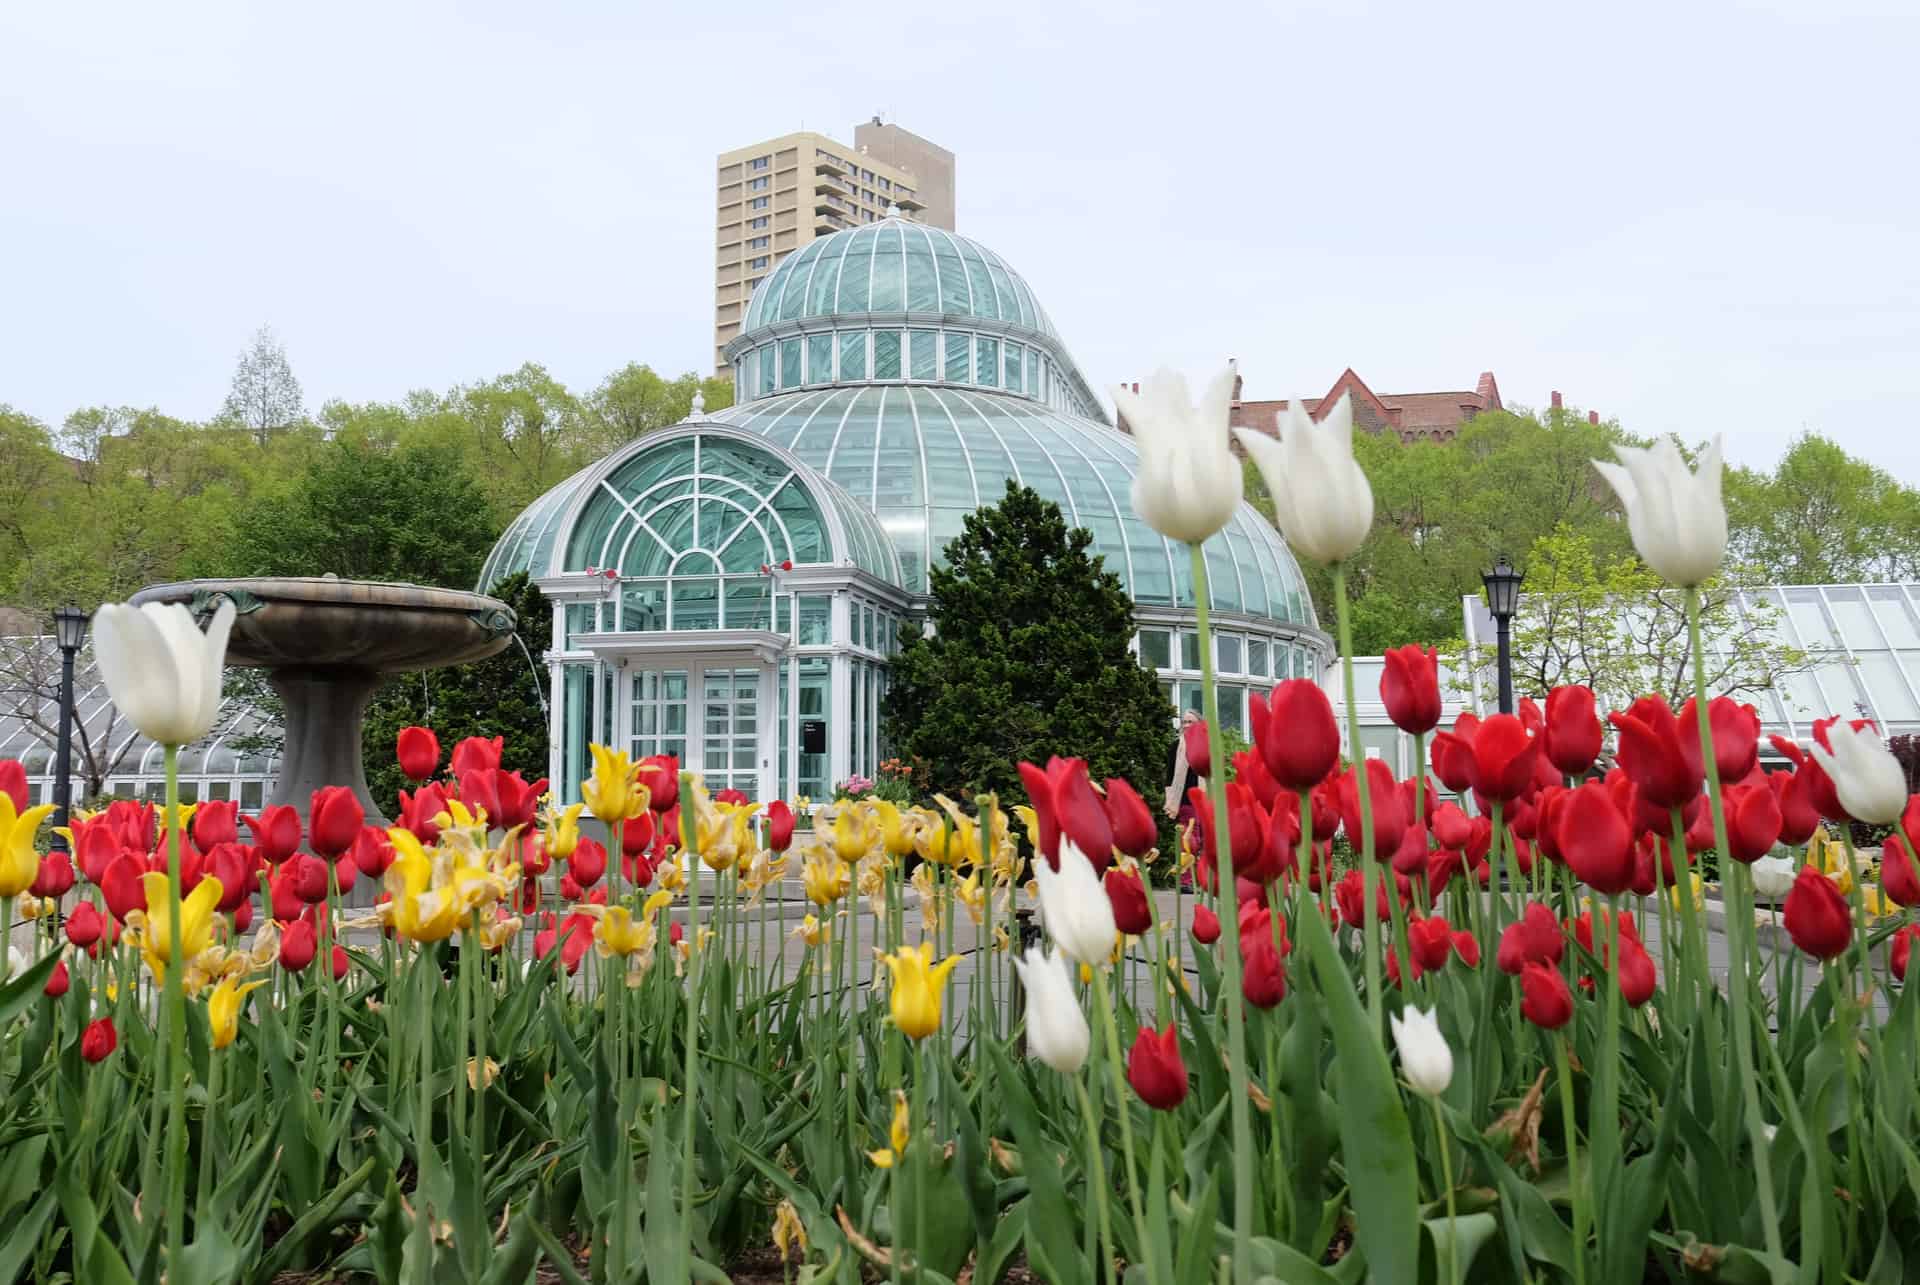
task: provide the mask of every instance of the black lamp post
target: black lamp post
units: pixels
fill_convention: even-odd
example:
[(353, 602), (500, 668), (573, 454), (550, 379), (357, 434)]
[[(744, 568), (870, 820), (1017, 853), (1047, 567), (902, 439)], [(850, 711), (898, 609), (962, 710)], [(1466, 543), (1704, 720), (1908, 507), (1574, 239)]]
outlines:
[[(52, 614), (56, 640), (62, 659), (56, 762), (55, 794), (57, 825), (64, 827), (70, 824), (71, 784), (70, 776), (71, 728), (75, 711), (73, 684), (76, 653), (84, 643), (90, 614), (73, 605), (58, 607)], [(66, 841), (56, 833), (53, 840), (55, 850), (66, 850)]]
[(1496, 626), (1497, 650), (1498, 701), (1500, 713), (1513, 713), (1515, 705), (1513, 691), (1510, 643), (1510, 621), (1515, 612), (1519, 590), (1523, 577), (1502, 555), (1492, 570), (1482, 573), (1487, 604)]

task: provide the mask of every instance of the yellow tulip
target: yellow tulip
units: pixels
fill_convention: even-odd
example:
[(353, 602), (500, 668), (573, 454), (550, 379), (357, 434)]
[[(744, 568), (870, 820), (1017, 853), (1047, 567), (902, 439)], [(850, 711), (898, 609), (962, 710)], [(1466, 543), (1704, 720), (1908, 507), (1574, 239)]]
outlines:
[(0, 898), (19, 896), (29, 889), (39, 873), (40, 857), (34, 845), (39, 826), (55, 809), (53, 804), (44, 804), (17, 814), (10, 795), (0, 790)]
[(239, 1016), (247, 995), (254, 990), (267, 984), (263, 981), (253, 981), (240, 986), (232, 975), (223, 978), (215, 988), (208, 1001), (208, 1015), (211, 1032), (211, 1041), (213, 1049), (222, 1049), (231, 1045), (237, 1036)]
[(872, 827), (868, 817), (854, 803), (846, 802), (837, 809), (832, 828), (834, 852), (843, 862), (852, 863), (865, 856), (871, 845)]
[(42, 898), (24, 897), (17, 904), (17, 909), (23, 920), (34, 920), (53, 915), (58, 910), (58, 904), (53, 898), (47, 897)]
[(849, 885), (848, 865), (832, 852), (823, 847), (815, 847), (806, 856), (802, 868), (803, 882), (808, 899), (818, 906), (825, 907), (845, 896)]
[(384, 877), (384, 885), (391, 898), (391, 923), (396, 934), (416, 942), (434, 942), (445, 940), (461, 927), (463, 919), (461, 908), (445, 890), (435, 889), (433, 862), (411, 831), (395, 828), (388, 833), (397, 854)]
[(987, 894), (981, 883), (979, 872), (975, 871), (957, 882), (955, 891), (958, 898), (965, 907), (976, 925), (982, 924), (986, 907)]
[(817, 947), (823, 944), (828, 938), (827, 926), (813, 914), (809, 913), (803, 919), (800, 925), (794, 929), (791, 935), (800, 938), (808, 947)]
[(1690, 887), (1690, 896), (1696, 910), (1704, 905), (1703, 881), (1698, 873), (1688, 872), (1684, 886), (1679, 880), (1666, 890), (1670, 902), (1677, 912), (1681, 907), (1682, 886)]
[(807, 1235), (796, 1208), (791, 1200), (783, 1199), (777, 1207), (772, 1234), (774, 1244), (784, 1265), (796, 1253), (803, 1261), (808, 1251), (809, 1244)]
[(598, 912), (594, 935), (596, 952), (602, 956), (628, 956), (640, 951), (650, 951), (654, 942), (655, 934), (651, 919), (635, 921), (628, 909), (622, 906), (588, 908)]
[(545, 840), (547, 856), (561, 861), (571, 857), (577, 846), (580, 837), (578, 821), (585, 805), (576, 803), (569, 806), (562, 812), (548, 812)]
[(924, 859), (935, 864), (954, 867), (967, 863), (978, 855), (977, 827), (971, 819), (955, 817), (950, 825), (936, 821), (922, 828), (917, 838), (917, 849)]
[(670, 891), (663, 889), (654, 892), (645, 901), (642, 912), (642, 918), (651, 921), (655, 914), (672, 903), (674, 894)]
[(919, 825), (913, 813), (903, 815), (895, 805), (884, 800), (874, 800), (872, 806), (879, 821), (881, 846), (891, 856), (898, 858), (911, 854), (915, 849), (916, 831)]
[(523, 926), (523, 920), (517, 916), (503, 919), (495, 918), (483, 920), (480, 931), (480, 940), (484, 948), (490, 952), (500, 950), (513, 941)]
[[(147, 904), (145, 911), (132, 912), (143, 916), (136, 932), (137, 943), (155, 980), (163, 983), (172, 945), (168, 875), (156, 872), (149, 872), (141, 877)], [(206, 875), (180, 903), (181, 940), (180, 950), (183, 961), (199, 956), (212, 945), (212, 924), (225, 889), (217, 878)]]
[(924, 940), (916, 947), (904, 947), (884, 957), (891, 977), (891, 1016), (897, 1028), (911, 1040), (920, 1040), (940, 1028), (942, 988), (959, 961), (959, 956), (950, 956), (936, 966), (932, 962), (933, 944)]
[(646, 810), (650, 796), (646, 788), (638, 783), (638, 767), (626, 751), (617, 751), (595, 744), (589, 746), (593, 761), (592, 777), (582, 784), (581, 791), (586, 807), (600, 820), (610, 824), (622, 822)]
[(894, 1107), (889, 1132), (889, 1147), (869, 1152), (868, 1157), (879, 1168), (891, 1168), (899, 1156), (903, 1155), (911, 1140), (909, 1109), (905, 1091), (896, 1090)]

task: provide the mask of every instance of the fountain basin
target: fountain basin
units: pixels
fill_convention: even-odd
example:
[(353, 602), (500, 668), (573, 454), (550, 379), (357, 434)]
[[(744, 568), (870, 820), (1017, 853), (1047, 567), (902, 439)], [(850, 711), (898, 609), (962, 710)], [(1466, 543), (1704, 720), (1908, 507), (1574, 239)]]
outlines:
[(501, 601), (476, 593), (401, 583), (352, 581), (326, 576), (195, 580), (149, 586), (133, 596), (132, 602), (182, 603), (201, 615), (210, 615), (222, 601), (234, 602), (236, 614), (226, 657), (228, 664), (263, 668), (285, 705), (284, 748), (268, 803), (293, 806), (306, 824), (312, 792), (325, 785), (344, 785), (355, 791), (371, 825), (385, 823), (385, 813), (369, 795), (362, 762), (362, 729), (367, 704), (387, 674), (452, 666), (490, 657), (509, 645), (517, 622), (514, 612)]

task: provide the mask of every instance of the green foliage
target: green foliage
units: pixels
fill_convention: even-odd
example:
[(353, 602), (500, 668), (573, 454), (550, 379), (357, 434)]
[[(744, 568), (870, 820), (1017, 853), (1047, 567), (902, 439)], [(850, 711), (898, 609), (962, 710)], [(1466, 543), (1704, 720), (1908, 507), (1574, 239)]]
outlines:
[(1829, 439), (1809, 432), (1798, 437), (1771, 473), (1733, 468), (1726, 480), (1732, 556), (1750, 567), (1754, 577), (1763, 582), (1811, 584), (1920, 579), (1920, 490), (1905, 485), (1871, 463), (1851, 456)]
[(408, 785), (394, 758), (398, 731), (414, 723), (432, 727), (447, 755), (466, 736), (504, 736), (502, 767), (519, 770), (530, 782), (545, 774), (548, 761), (548, 719), (541, 702), (547, 680), (537, 661), (551, 645), (552, 607), (524, 573), (517, 573), (494, 584), (489, 592), (516, 611), (518, 641), (485, 661), (422, 673), (397, 675), (377, 693), (367, 712), (363, 738), (363, 759), (370, 792), (381, 808), (396, 808), (398, 790)]
[(1085, 756), (1096, 779), (1123, 776), (1151, 797), (1162, 781), (1172, 734), (1171, 712), (1153, 674), (1129, 652), (1133, 605), (1116, 576), (1092, 553), (1089, 532), (1068, 527), (1057, 505), (1010, 481), (1002, 501), (965, 517), (963, 532), (945, 551), (946, 566), (931, 570), (931, 634), (909, 632), (894, 667), (887, 710), (899, 754), (926, 760), (933, 789), (956, 795), (989, 788), (1011, 798), (1023, 797), (1015, 765), (1023, 759), (1043, 762), (1051, 754)]

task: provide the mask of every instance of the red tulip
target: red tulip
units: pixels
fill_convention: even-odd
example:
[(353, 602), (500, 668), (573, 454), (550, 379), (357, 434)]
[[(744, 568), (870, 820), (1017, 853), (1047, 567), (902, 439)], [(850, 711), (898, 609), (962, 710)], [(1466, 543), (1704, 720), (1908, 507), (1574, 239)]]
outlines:
[(1910, 851), (1920, 850), (1920, 793), (1910, 797), (1898, 824), (1899, 830), (1904, 836)]
[(124, 852), (109, 865), (100, 886), (109, 910), (116, 919), (124, 920), (135, 909), (145, 910), (146, 902), (142, 877), (148, 870), (146, 860), (132, 853)]
[(343, 896), (352, 890), (358, 878), (359, 869), (350, 853), (331, 863), (334, 881), (334, 891)]
[(1244, 952), (1242, 984), (1243, 995), (1247, 1002), (1260, 1009), (1269, 1009), (1275, 1006), (1284, 998), (1286, 991), (1284, 966), (1280, 956), (1271, 941), (1263, 938), (1255, 938), (1247, 946)]
[(1783, 918), (1789, 936), (1800, 949), (1822, 960), (1831, 960), (1846, 951), (1852, 940), (1852, 925), (1847, 903), (1835, 886), (1813, 865), (1805, 865), (1800, 870), (1786, 898)]
[(1115, 867), (1108, 868), (1103, 879), (1105, 890), (1111, 904), (1116, 927), (1121, 934), (1142, 935), (1152, 927), (1153, 917), (1148, 895), (1138, 874)]
[(1464, 848), (1472, 832), (1472, 821), (1457, 804), (1450, 801), (1441, 804), (1435, 809), (1432, 824), (1434, 838), (1442, 847), (1457, 849)]
[(1521, 918), (1508, 925), (1502, 934), (1498, 948), (1496, 962), (1501, 971), (1517, 976), (1527, 964), (1558, 964), (1564, 951), (1564, 935), (1560, 922), (1550, 908), (1538, 902), (1529, 902)]
[(194, 812), (191, 825), (191, 835), (194, 843), (202, 852), (210, 852), (221, 843), (237, 843), (239, 839), (238, 827), (239, 819), (238, 803), (231, 800), (209, 800), (199, 803)]
[(597, 841), (583, 835), (568, 862), (569, 876), (582, 888), (590, 888), (599, 881), (606, 871), (608, 855), (604, 846)]
[(504, 746), (504, 737), (497, 736), (490, 739), (478, 737), (467, 737), (456, 745), (451, 758), (451, 768), (455, 777), (463, 777), (471, 772), (481, 770), (494, 771), (499, 769)]
[[(1334, 887), (1334, 901), (1342, 919), (1349, 927), (1364, 928), (1365, 899), (1364, 888), (1364, 873), (1358, 869), (1349, 869)], [(1375, 876), (1375, 922), (1388, 922), (1391, 912), (1387, 883), (1403, 879), (1396, 874), (1390, 878)]]
[[(1848, 820), (1844, 807), (1840, 804), (1834, 784), (1824, 768), (1790, 739), (1776, 735), (1770, 738), (1772, 744), (1795, 763), (1793, 785), (1800, 798), (1813, 809), (1817, 817), (1844, 823)], [(1827, 721), (1815, 723), (1817, 738), (1824, 744)], [(1787, 797), (1783, 796), (1783, 816), (1788, 812)]]
[(52, 851), (40, 858), (36, 875), (28, 890), (35, 897), (61, 898), (74, 886), (75, 876), (70, 856), (65, 851)]
[(1019, 770), (1038, 820), (1042, 856), (1057, 869), (1059, 836), (1063, 833), (1092, 861), (1096, 872), (1104, 872), (1111, 859), (1114, 846), (1112, 826), (1104, 804), (1093, 788), (1084, 759), (1063, 759), (1054, 755), (1043, 769), (1029, 762), (1019, 763)]
[(331, 949), (331, 961), (333, 978), (336, 982), (344, 980), (350, 971), (350, 958), (345, 948), (338, 944), (334, 944)]
[(497, 811), (492, 814), (496, 828), (509, 829), (530, 825), (534, 818), (540, 796), (546, 793), (549, 783), (545, 777), (530, 784), (524, 780), (518, 771), (495, 773), (494, 782), (496, 793)]
[(1157, 1110), (1171, 1110), (1179, 1106), (1188, 1094), (1189, 1084), (1179, 1045), (1177, 1023), (1170, 1021), (1163, 1031), (1157, 1032), (1144, 1026), (1140, 1029), (1128, 1056), (1127, 1077), (1129, 1084), (1146, 1104)]
[(497, 768), (476, 768), (460, 774), (458, 781), (458, 795), (461, 802), (476, 815), (484, 814), (490, 828), (500, 828), (498, 820), (500, 809), (497, 781), (501, 774)]
[(329, 880), (330, 866), (328, 862), (314, 856), (304, 854), (290, 859), (285, 868), (290, 876), (294, 895), (307, 904), (318, 904), (328, 898), (330, 885)]
[(1543, 735), (1543, 748), (1546, 759), (1560, 772), (1571, 777), (1585, 775), (1602, 750), (1603, 728), (1597, 716), (1595, 695), (1590, 688), (1580, 685), (1568, 685), (1552, 688), (1546, 699)]
[[(1268, 820), (1251, 791), (1237, 782), (1229, 782), (1225, 788), (1228, 816), (1228, 835), (1231, 855), (1236, 876), (1243, 872), (1251, 873), (1259, 863), (1267, 843)], [(1206, 791), (1196, 787), (1189, 792), (1200, 827), (1202, 844), (1197, 865), (1200, 882), (1211, 890), (1217, 890), (1218, 878), (1216, 867), (1217, 848), (1212, 800)]]
[(1338, 831), (1341, 823), (1340, 801), (1337, 781), (1330, 779), (1314, 787), (1310, 792), (1310, 811), (1314, 841), (1321, 844), (1329, 843)]
[(1111, 829), (1113, 846), (1121, 852), (1137, 859), (1143, 858), (1158, 842), (1158, 829), (1151, 813), (1137, 791), (1123, 778), (1108, 778), (1105, 783), (1105, 806)]
[(96, 907), (90, 901), (81, 901), (66, 918), (65, 931), (67, 938), (78, 948), (87, 949), (100, 939), (105, 929), (105, 922)]
[(74, 854), (81, 872), (91, 884), (99, 885), (109, 864), (121, 854), (121, 848), (117, 834), (109, 827), (99, 821), (83, 822), (74, 817), (72, 824), (74, 835)]
[(1430, 916), (1413, 920), (1407, 926), (1409, 954), (1416, 966), (1426, 971), (1437, 970), (1445, 964), (1453, 949), (1453, 933), (1447, 921), (1441, 916)]
[(1555, 968), (1537, 962), (1527, 962), (1519, 975), (1522, 992), (1521, 1012), (1527, 1020), (1544, 1029), (1557, 1029), (1571, 1020), (1573, 1009), (1572, 995), (1565, 980)]
[(117, 1047), (117, 1034), (111, 1017), (103, 1017), (93, 1021), (84, 1029), (80, 1043), (80, 1053), (84, 1061), (96, 1065), (112, 1054)]
[(1515, 715), (1494, 714), (1482, 721), (1473, 739), (1471, 775), (1473, 788), (1488, 800), (1505, 803), (1519, 797), (1532, 782), (1539, 742)]
[(1203, 718), (1182, 725), (1181, 729), (1188, 766), (1191, 771), (1204, 778), (1212, 775), (1211, 751), (1207, 724)]
[(270, 864), (278, 865), (299, 849), (301, 841), (301, 825), (298, 815), (291, 806), (282, 804), (265, 807), (258, 817), (243, 817), (264, 857)]
[(1899, 928), (1894, 935), (1891, 942), (1889, 963), (1891, 971), (1896, 980), (1904, 981), (1908, 966), (1913, 941), (1920, 938), (1920, 924), (1908, 923)]
[(1620, 965), (1614, 971), (1623, 997), (1631, 1007), (1638, 1007), (1646, 1002), (1654, 992), (1657, 978), (1654, 965), (1648, 953), (1640, 943), (1623, 935), (1620, 952), (1621, 958)]
[(1608, 717), (1619, 732), (1618, 761), (1637, 789), (1644, 802), (1663, 810), (1685, 805), (1699, 794), (1703, 781), (1697, 752), (1691, 761), (1683, 751), (1679, 723), (1664, 700), (1657, 696), (1644, 696), (1634, 701), (1626, 713), (1615, 712)]
[(310, 846), (315, 853), (330, 860), (336, 859), (354, 846), (365, 823), (365, 812), (354, 792), (346, 787), (326, 786), (312, 793), (308, 825)]
[(268, 905), (273, 919), (283, 924), (296, 920), (304, 914), (308, 904), (299, 896), (295, 866), (289, 862), (270, 875), (268, 885)]
[(673, 809), (678, 801), (680, 765), (676, 755), (651, 755), (640, 760), (639, 782), (649, 788), (649, 808), (656, 813), (665, 813)]
[(1470, 712), (1463, 712), (1456, 719), (1451, 732), (1438, 734), (1433, 740), (1429, 755), (1434, 772), (1448, 789), (1457, 794), (1466, 792), (1472, 785), (1472, 745), (1481, 724), (1480, 717)]
[(1392, 867), (1402, 875), (1425, 874), (1429, 867), (1430, 838), (1426, 829), (1416, 823), (1405, 829), (1399, 846), (1391, 858)]
[(1201, 904), (1195, 906), (1192, 917), (1191, 932), (1196, 941), (1203, 945), (1212, 945), (1217, 941), (1221, 933), (1221, 927), (1218, 917), (1213, 910)]
[(1616, 895), (1631, 887), (1634, 871), (1633, 834), (1604, 785), (1591, 781), (1566, 794), (1557, 807), (1557, 828), (1555, 841), (1562, 858), (1578, 879), (1601, 894)]
[(158, 842), (157, 811), (152, 803), (140, 803), (124, 799), (116, 799), (107, 807), (103, 820), (115, 834), (122, 848), (130, 848), (142, 853), (148, 852), (155, 848)]
[(1283, 790), (1279, 782), (1268, 772), (1263, 759), (1256, 748), (1237, 752), (1231, 756), (1231, 778), (1251, 788), (1263, 806), (1271, 810), (1276, 799), (1284, 797), (1298, 799), (1296, 794)]
[(60, 960), (43, 986), (43, 994), (52, 999), (59, 999), (66, 994), (70, 986), (70, 975), (65, 960)]
[(1466, 930), (1459, 930), (1452, 933), (1453, 948), (1456, 955), (1469, 967), (1477, 967), (1480, 961), (1480, 950), (1478, 938), (1471, 932)]
[(1256, 742), (1269, 773), (1284, 788), (1295, 791), (1312, 788), (1335, 770), (1340, 756), (1340, 732), (1329, 699), (1317, 683), (1308, 678), (1293, 678), (1277, 683), (1267, 700), (1264, 728), (1256, 721)]
[(250, 887), (246, 899), (242, 900), (234, 912), (233, 926), (236, 933), (243, 934), (251, 929), (254, 913), (254, 904), (251, 898), (254, 890)]
[(1722, 801), (1727, 831), (1729, 854), (1735, 860), (1749, 864), (1766, 855), (1780, 837), (1783, 821), (1779, 800), (1768, 784), (1735, 785), (1724, 792)]
[(251, 847), (234, 842), (218, 844), (208, 853), (205, 864), (208, 872), (220, 882), (222, 894), (218, 907), (223, 913), (232, 913), (250, 896), (257, 879), (257, 859)]
[(414, 782), (423, 782), (433, 776), (438, 767), (441, 750), (436, 734), (429, 728), (421, 726), (408, 726), (399, 732), (396, 744), (396, 757), (404, 775)]
[(1430, 896), (1437, 897), (1453, 879), (1461, 873), (1465, 865), (1463, 855), (1460, 850), (1451, 848), (1436, 848), (1429, 852), (1425, 876)]
[(1359, 778), (1353, 768), (1342, 775), (1338, 784), (1342, 822), (1350, 844), (1357, 854), (1382, 859), (1391, 856), (1397, 849), (1409, 820), (1401, 809), (1397, 785), (1390, 769), (1383, 759), (1366, 759), (1364, 768), (1368, 789), (1368, 802), (1372, 823), (1372, 853), (1363, 851), (1363, 821), (1359, 797)]
[(27, 778), (23, 764), (16, 759), (0, 759), (0, 794), (4, 794), (12, 801), (16, 814), (23, 812), (28, 808), (30, 795)]
[(360, 872), (371, 878), (381, 878), (395, 858), (393, 846), (385, 830), (371, 825), (363, 827), (351, 850), (351, 857)]
[(315, 926), (311, 920), (301, 917), (288, 924), (282, 935), (279, 961), (282, 967), (291, 972), (300, 972), (310, 965), (317, 951), (317, 942)]
[[(784, 799), (776, 799), (767, 806), (768, 830), (768, 848), (777, 853), (787, 851), (791, 845), (796, 820), (794, 812)], [(651, 847), (652, 838), (650, 826), (646, 846)]]
[(1914, 859), (1905, 839), (1897, 833), (1886, 836), (1883, 842), (1880, 886), (1889, 899), (1904, 907), (1920, 904), (1920, 878), (1916, 874)]
[[(1741, 780), (1755, 769), (1761, 728), (1757, 709), (1752, 704), (1741, 704), (1726, 696), (1715, 696), (1708, 701), (1708, 716), (1718, 777), (1723, 785)], [(1692, 772), (1705, 776), (1695, 700), (1688, 699), (1678, 717), (1679, 747)]]
[(1422, 735), (1438, 725), (1442, 712), (1437, 670), (1437, 653), (1431, 648), (1409, 644), (1385, 651), (1380, 694), (1390, 719), (1400, 729), (1412, 735)]

